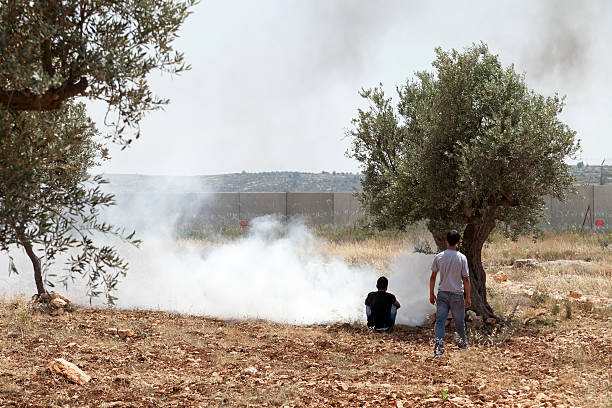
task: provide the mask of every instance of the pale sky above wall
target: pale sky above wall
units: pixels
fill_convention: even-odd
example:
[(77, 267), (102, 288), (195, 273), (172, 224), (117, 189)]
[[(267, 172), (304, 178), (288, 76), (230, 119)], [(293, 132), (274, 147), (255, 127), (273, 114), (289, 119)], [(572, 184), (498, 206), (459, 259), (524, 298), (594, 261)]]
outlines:
[[(152, 78), (153, 89), (158, 95), (172, 99), (164, 111), (151, 113), (141, 124), (142, 138), (122, 152), (116, 145), (111, 151), (113, 159), (102, 166), (100, 172), (187, 175), (290, 170), (295, 171), (360, 171), (357, 162), (344, 156), (351, 142), (343, 136), (358, 108), (365, 106), (357, 92), (382, 82), (389, 95), (394, 95), (394, 89), (418, 70), (431, 71), (435, 46), (460, 49), (483, 40), (505, 65), (514, 63), (517, 71), (526, 73), (527, 84), (540, 93), (568, 95), (562, 117), (582, 138), (583, 152), (579, 160), (598, 165), (604, 158), (612, 165), (612, 4), (607, 1), (444, 1), (260, 0), (256, 1), (204, 0), (197, 7), (182, 29), (176, 48), (183, 51), (192, 70), (178, 77), (158, 76)], [(102, 123), (103, 107), (93, 105), (90, 112), (97, 122)]]

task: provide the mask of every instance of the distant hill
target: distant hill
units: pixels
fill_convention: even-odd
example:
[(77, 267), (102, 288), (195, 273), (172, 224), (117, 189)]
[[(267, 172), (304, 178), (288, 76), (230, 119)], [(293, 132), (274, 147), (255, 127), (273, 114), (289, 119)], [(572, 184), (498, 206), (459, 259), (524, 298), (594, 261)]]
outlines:
[(612, 165), (604, 165), (602, 170), (602, 166), (598, 165), (579, 164), (570, 166), (571, 172), (576, 178), (576, 184), (599, 184), (602, 179), (604, 184), (612, 184)]
[[(351, 192), (355, 189), (361, 192), (360, 174), (328, 172), (314, 173), (279, 171), (280, 172), (240, 173), (194, 176), (156, 176), (125, 174), (108, 174), (104, 175), (110, 182), (112, 191), (116, 193), (135, 192), (164, 192), (175, 193), (198, 192), (324, 192)], [(576, 184), (600, 184), (601, 166), (571, 165), (570, 170), (576, 178)], [(612, 184), (612, 165), (603, 167), (605, 183)]]
[(197, 192), (350, 192), (354, 189), (361, 190), (359, 174), (330, 172), (314, 173), (291, 172), (238, 173), (213, 175), (193, 176), (158, 176), (119, 174), (105, 174), (104, 177), (110, 181), (111, 190), (116, 193), (133, 192), (165, 192), (174, 193)]

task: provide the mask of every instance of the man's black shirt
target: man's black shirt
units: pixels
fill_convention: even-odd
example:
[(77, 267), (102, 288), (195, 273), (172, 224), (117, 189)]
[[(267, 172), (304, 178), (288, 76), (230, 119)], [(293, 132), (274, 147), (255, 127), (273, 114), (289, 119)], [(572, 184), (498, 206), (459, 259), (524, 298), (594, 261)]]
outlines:
[(375, 292), (370, 292), (365, 300), (365, 304), (370, 307), (372, 312), (370, 317), (368, 319), (368, 326), (370, 327), (381, 328), (390, 327), (392, 323), (390, 316), (391, 307), (396, 301), (395, 295), (382, 291), (377, 291)]

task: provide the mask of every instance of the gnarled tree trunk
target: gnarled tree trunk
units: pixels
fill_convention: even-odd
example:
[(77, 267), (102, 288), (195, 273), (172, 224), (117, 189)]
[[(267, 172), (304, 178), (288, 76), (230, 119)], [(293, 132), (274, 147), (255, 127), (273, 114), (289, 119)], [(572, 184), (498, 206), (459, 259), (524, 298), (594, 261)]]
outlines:
[(486, 284), (486, 274), (482, 262), (482, 249), (485, 242), (495, 225), (495, 220), (486, 220), (479, 223), (471, 223), (466, 226), (462, 239), (461, 250), (467, 258), (470, 276), (471, 294), (471, 305), (470, 309), (485, 319), (492, 317), (498, 320), (500, 320), (487, 301)]
[(438, 252), (441, 252), (447, 249), (446, 238), (446, 234), (432, 234), (437, 248)]
[(42, 276), (42, 271), (40, 259), (36, 255), (33, 250), (31, 243), (26, 239), (22, 239), (20, 242), (24, 248), (33, 265), (35, 282), (37, 290), (38, 295), (42, 295), (46, 292), (44, 286)]
[(447, 223), (434, 220), (429, 220), (427, 223), (427, 227), (433, 238), (437, 247), (439, 253), (447, 249), (447, 245), (446, 238), (448, 232), (453, 228)]
[[(486, 274), (482, 262), (482, 249), (485, 242), (495, 226), (495, 219), (490, 217), (482, 219), (478, 222), (467, 224), (464, 230), (459, 249), (467, 258), (470, 276), (471, 294), (471, 305), (470, 309), (485, 319), (491, 317), (500, 320), (487, 301), (486, 284)], [(446, 234), (448, 230), (443, 233), (441, 228), (435, 229), (429, 226), (430, 231), (434, 238), (439, 250), (442, 251), (446, 249)]]

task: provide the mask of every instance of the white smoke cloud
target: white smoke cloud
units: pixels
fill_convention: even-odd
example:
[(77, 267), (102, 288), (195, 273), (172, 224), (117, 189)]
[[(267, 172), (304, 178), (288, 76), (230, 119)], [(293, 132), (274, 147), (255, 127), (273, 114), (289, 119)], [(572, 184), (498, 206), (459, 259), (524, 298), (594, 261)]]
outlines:
[[(131, 269), (127, 277), (119, 286), (117, 307), (124, 308), (155, 309), (209, 316), (224, 319), (245, 319), (254, 318), (296, 324), (365, 321), (364, 300), (368, 292), (374, 290), (378, 272), (370, 266), (349, 266), (342, 259), (323, 256), (321, 244), (303, 223), (298, 222), (285, 226), (277, 219), (267, 216), (253, 220), (248, 236), (220, 246), (204, 249), (196, 243), (180, 243), (159, 237), (147, 239), (140, 250), (128, 248), (127, 256), (131, 263)], [(398, 313), (397, 324), (420, 324), (432, 309), (428, 302), (428, 266), (431, 257), (420, 254), (400, 255), (391, 270), (389, 291), (395, 294), (403, 306)]]
[[(349, 266), (342, 260), (324, 256), (319, 242), (302, 222), (286, 226), (273, 217), (263, 217), (253, 221), (251, 229), (246, 237), (217, 247), (203, 248), (196, 243), (177, 242), (169, 238), (149, 237), (140, 249), (129, 247), (122, 248), (122, 253), (129, 259), (131, 267), (127, 276), (118, 286), (117, 308), (162, 310), (208, 316), (224, 319), (238, 319), (259, 318), (273, 321), (300, 324), (364, 321), (364, 300), (368, 292), (374, 290), (378, 272), (370, 266)], [(397, 324), (419, 325), (432, 310), (428, 302), (428, 269), (432, 257), (421, 254), (404, 254), (399, 256), (391, 269), (389, 291), (395, 294), (402, 305), (398, 313)], [(4, 293), (34, 293), (30, 274), (3, 280)], [(81, 304), (87, 304), (82, 285), (78, 280), (67, 292), (72, 299)], [(25, 258), (19, 265), (23, 272), (29, 270)]]
[(180, 245), (161, 239), (147, 240), (141, 251), (132, 251), (129, 257), (132, 267), (129, 275), (120, 287), (118, 306), (129, 308), (150, 308), (197, 314), (221, 318), (259, 318), (275, 321), (302, 324), (360, 320), (363, 309), (361, 305), (369, 288), (377, 277), (373, 269), (365, 267), (350, 267), (338, 259), (326, 259), (322, 254), (317, 241), (303, 224), (291, 224), (285, 229), (280, 221), (270, 217), (264, 217), (253, 221), (251, 229), (246, 237), (221, 246), (203, 249), (193, 242)]
[[(337, 322), (365, 322), (365, 298), (368, 292), (374, 291), (379, 272), (370, 265), (350, 266), (342, 259), (325, 255), (323, 241), (315, 237), (302, 221), (295, 220), (287, 224), (271, 215), (252, 220), (246, 235), (231, 242), (205, 247), (199, 241), (175, 240), (176, 223), (184, 219), (186, 213), (195, 214), (202, 205), (194, 194), (192, 203), (177, 205), (181, 200), (172, 194), (158, 194), (153, 198), (147, 194), (119, 197), (119, 204), (104, 215), (110, 222), (125, 226), (128, 231), (135, 227), (143, 242), (140, 249), (121, 243), (118, 251), (130, 262), (130, 270), (118, 285), (116, 306), (121, 309), (161, 310), (227, 319), (260, 319), (301, 325)], [(394, 293), (402, 306), (398, 311), (397, 324), (419, 325), (433, 309), (428, 302), (428, 281), (431, 256), (405, 253), (399, 255), (388, 272), (390, 293)], [(21, 276), (0, 278), (0, 295), (31, 294), (35, 292), (30, 265), (25, 256), (17, 256)], [(67, 289), (57, 288), (78, 304), (89, 305), (89, 300), (85, 295), (84, 282), (77, 280)], [(94, 299), (94, 306), (103, 306), (103, 299)], [(5, 260), (0, 257), (0, 267), (7, 271)], [(58, 270), (62, 267), (59, 261), (54, 267)]]
[(391, 273), (389, 277), (389, 291), (394, 294), (402, 306), (398, 311), (396, 324), (404, 324), (412, 326), (422, 324), (428, 314), (432, 313), (436, 310), (429, 302), (429, 286), (430, 270), (433, 259), (433, 255), (428, 255), (420, 253), (410, 253), (406, 252), (397, 256), (395, 261), (391, 268)]

